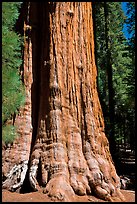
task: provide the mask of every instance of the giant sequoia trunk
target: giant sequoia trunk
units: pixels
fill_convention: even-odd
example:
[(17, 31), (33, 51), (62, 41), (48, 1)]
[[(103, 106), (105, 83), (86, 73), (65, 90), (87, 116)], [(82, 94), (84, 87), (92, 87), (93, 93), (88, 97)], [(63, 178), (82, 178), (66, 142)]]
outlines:
[(78, 195), (93, 194), (105, 200), (113, 201), (117, 198), (124, 199), (120, 191), (120, 180), (116, 172), (109, 150), (109, 144), (104, 132), (104, 123), (96, 86), (96, 80), (97, 74), (94, 56), (94, 43), (92, 13), (92, 2), (64, 2), (36, 3), (32, 2), (30, 5), (30, 23), (32, 27), (31, 39), (32, 41), (32, 71), (33, 75), (32, 96), (32, 119), (33, 131), (29, 170), (29, 182), (34, 190), (41, 190), (56, 200), (68, 201), (72, 199), (76, 192)]

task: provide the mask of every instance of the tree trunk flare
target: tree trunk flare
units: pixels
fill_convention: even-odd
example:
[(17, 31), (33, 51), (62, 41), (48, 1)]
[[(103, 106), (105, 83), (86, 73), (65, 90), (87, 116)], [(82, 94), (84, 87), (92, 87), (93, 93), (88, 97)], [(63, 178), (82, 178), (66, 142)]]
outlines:
[(92, 2), (50, 2), (40, 3), (30, 2), (31, 11), (30, 15), (32, 30), (32, 70), (33, 76), (32, 93), (32, 124), (33, 128), (32, 147), (30, 156), (29, 175), (29, 180), (32, 187), (35, 191), (39, 190), (51, 197), (56, 201), (71, 201), (76, 194), (80, 195), (93, 194), (100, 198), (110, 201), (121, 200), (125, 200), (120, 191), (120, 179), (117, 174), (109, 150), (109, 144), (104, 132), (104, 122), (101, 107), (99, 101), (96, 84), (97, 71), (95, 63), (93, 27), (92, 16)]
[(40, 11), (42, 16), (41, 29), (41, 64), (38, 68), (40, 73), (40, 103), (38, 115), (38, 126), (36, 140), (32, 151), (29, 175), (29, 179), (32, 187), (36, 190), (43, 188), (43, 192), (55, 199), (69, 201), (69, 197), (74, 195), (74, 193), (81, 195), (94, 193), (101, 198), (106, 200), (113, 201), (113, 198), (118, 196), (120, 199), (124, 199), (119, 189), (120, 189), (120, 180), (116, 172), (109, 150), (109, 144), (104, 132), (104, 123), (96, 86), (96, 79), (97, 73), (95, 64), (93, 27), (92, 16), (92, 6), (91, 2), (52, 2), (42, 4)]

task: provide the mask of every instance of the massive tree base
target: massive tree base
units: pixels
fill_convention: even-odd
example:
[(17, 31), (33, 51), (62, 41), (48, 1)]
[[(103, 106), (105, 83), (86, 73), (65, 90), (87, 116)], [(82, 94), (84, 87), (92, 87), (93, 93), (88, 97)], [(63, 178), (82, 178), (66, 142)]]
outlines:
[[(7, 178), (4, 182), (3, 187), (15, 190), (22, 185), (25, 177), (27, 167), (29, 172), (29, 181), (31, 186), (34, 191), (41, 191), (49, 196), (54, 200), (63, 201), (70, 201), (77, 194), (82, 196), (87, 194), (96, 196), (107, 201), (124, 200), (124, 198), (120, 191), (120, 179), (117, 174), (109, 150), (109, 144), (104, 132), (104, 122), (96, 86), (96, 81), (97, 73), (94, 55), (94, 43), (92, 13), (92, 2), (50, 2), (40, 3), (30, 2), (30, 25), (32, 25), (32, 32), (30, 36), (28, 49), (32, 44), (32, 63), (27, 63), (32, 65), (33, 79), (33, 83), (31, 88), (32, 100), (32, 124), (33, 128), (32, 143), (32, 147), (29, 159), (29, 165), (25, 166), (19, 165), (8, 174)], [(28, 53), (28, 59), (30, 59), (29, 52)]]
[[(34, 191), (39, 191), (48, 195), (54, 201), (71, 201), (75, 200), (75, 194), (83, 196), (87, 194), (89, 195), (93, 195), (101, 199), (114, 202), (117, 201), (125, 201), (123, 196), (120, 191), (120, 181), (117, 175), (113, 163), (110, 167), (110, 163), (104, 159), (104, 155), (102, 156), (96, 156), (92, 152), (89, 145), (85, 149), (85, 154), (82, 155), (82, 150), (78, 149), (74, 151), (70, 151), (68, 154), (70, 159), (68, 159), (67, 164), (64, 160), (64, 163), (62, 157), (64, 155), (64, 151), (62, 145), (57, 143), (46, 147), (47, 151), (44, 153), (40, 150), (44, 148), (44, 145), (35, 145), (40, 146), (33, 151), (31, 165), (29, 172), (29, 177), (30, 183)], [(24, 179), (26, 175), (27, 167), (27, 161), (22, 164), (14, 166), (8, 175), (6, 180), (3, 184), (3, 188), (7, 188), (11, 191), (15, 191), (20, 189), (23, 184)], [(81, 155), (78, 160), (73, 154), (77, 154)], [(84, 159), (87, 158), (87, 160)]]
[[(72, 201), (72, 198), (74, 198), (75, 194), (80, 195), (94, 195), (104, 200), (109, 201), (124, 201), (124, 197), (120, 191), (120, 180), (116, 173), (114, 166), (109, 163), (103, 156), (98, 155), (95, 156), (90, 150), (90, 146), (88, 143), (87, 150), (84, 146), (85, 151), (84, 155), (80, 149), (75, 149), (75, 151), (71, 150), (68, 154), (68, 159), (67, 163), (63, 160), (64, 152), (61, 144), (54, 144), (46, 147), (45, 148), (49, 150), (43, 154), (40, 150), (44, 148), (44, 145), (34, 150), (32, 157), (35, 156), (32, 160), (30, 171), (30, 177), (29, 177), (31, 185), (35, 191), (39, 190), (47, 194), (54, 200), (65, 201)], [(41, 179), (37, 176), (37, 171), (40, 171)], [(81, 157), (77, 157), (78, 153)]]

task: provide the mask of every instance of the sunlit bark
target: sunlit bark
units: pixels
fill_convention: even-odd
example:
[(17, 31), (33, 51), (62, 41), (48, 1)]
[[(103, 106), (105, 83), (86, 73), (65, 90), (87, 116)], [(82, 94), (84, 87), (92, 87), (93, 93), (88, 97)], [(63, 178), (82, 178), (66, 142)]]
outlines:
[[(92, 13), (92, 2), (62, 2), (36, 3), (32, 2), (31, 5), (32, 47), (32, 71), (35, 76), (35, 81), (33, 76), (33, 84), (32, 91), (34, 92), (32, 103), (33, 108), (32, 117), (37, 115), (37, 118), (32, 118), (33, 122), (33, 143), (30, 157), (29, 180), (31, 185), (34, 190), (41, 190), (49, 195), (55, 200), (67, 201), (72, 200), (76, 193), (77, 195), (93, 194), (105, 200), (114, 201), (117, 197), (117, 200), (124, 199), (120, 191), (120, 180), (116, 172), (109, 150), (109, 144), (104, 132), (104, 122), (101, 107), (99, 101), (96, 85), (96, 80), (97, 74), (94, 55), (94, 43)], [(35, 20), (39, 15), (39, 20)], [(34, 88), (37, 87), (36, 94)]]

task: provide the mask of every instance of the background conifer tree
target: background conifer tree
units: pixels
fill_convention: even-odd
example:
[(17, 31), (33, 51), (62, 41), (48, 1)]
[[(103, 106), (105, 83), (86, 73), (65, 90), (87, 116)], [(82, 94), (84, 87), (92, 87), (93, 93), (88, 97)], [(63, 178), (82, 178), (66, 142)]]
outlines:
[[(114, 136), (116, 143), (122, 142), (127, 143), (133, 144), (135, 131), (134, 114), (135, 109), (134, 105), (135, 95), (134, 97), (135, 89), (135, 56), (134, 52), (135, 32), (135, 6), (134, 2), (127, 2), (127, 13), (128, 17), (125, 16), (121, 6), (121, 2), (108, 2), (104, 5), (104, 2), (95, 2), (93, 7), (94, 15), (94, 32), (95, 38), (96, 58), (96, 62), (98, 70), (98, 86), (101, 104), (102, 105), (105, 121), (106, 133), (110, 139), (111, 124), (109, 106), (114, 106), (114, 119), (113, 124), (114, 132)], [(110, 72), (110, 67), (107, 62), (108, 57), (107, 52), (108, 50), (111, 56), (112, 79), (112, 83), (114, 92), (113, 96), (113, 104), (109, 102), (109, 96), (111, 92), (109, 92), (110, 88), (110, 83), (108, 75)], [(126, 21), (128, 27), (128, 31), (130, 35), (128, 40), (124, 35), (123, 30), (123, 26)], [(106, 25), (106, 11), (105, 6), (106, 4), (107, 8), (107, 26), (108, 30), (106, 35), (105, 23)], [(108, 43), (108, 48), (107, 50), (106, 43), (106, 38)], [(133, 131), (129, 131), (130, 128)], [(134, 148), (132, 144), (132, 148)]]
[(3, 141), (7, 143), (12, 142), (16, 134), (15, 132), (15, 128), (12, 124), (8, 125), (7, 126), (6, 121), (12, 117), (19, 108), (24, 101), (25, 96), (24, 92), (24, 88), (20, 78), (20, 67), (22, 63), (21, 48), (21, 36), (15, 31), (16, 21), (18, 19), (19, 13), (19, 9), (22, 3), (18, 2), (3, 2), (2, 5), (2, 133)]

